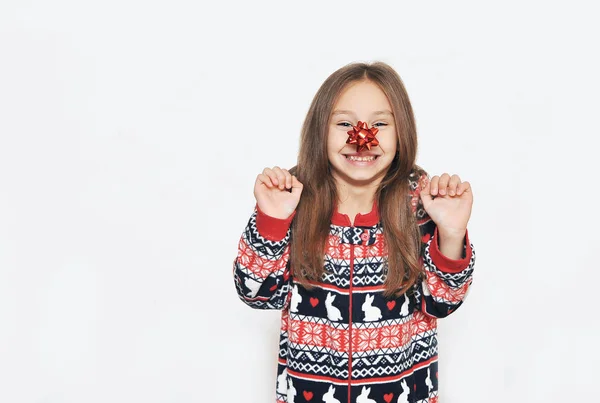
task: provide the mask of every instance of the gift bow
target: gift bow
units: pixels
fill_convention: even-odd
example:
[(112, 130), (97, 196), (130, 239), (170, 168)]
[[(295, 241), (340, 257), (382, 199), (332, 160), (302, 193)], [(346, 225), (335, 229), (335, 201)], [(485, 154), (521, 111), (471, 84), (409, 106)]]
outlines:
[(380, 145), (378, 141), (375, 137), (379, 130), (378, 128), (369, 128), (366, 122), (358, 121), (357, 125), (352, 127), (354, 128), (347, 132), (349, 136), (346, 142), (348, 144), (356, 144), (357, 152), (359, 152), (365, 149), (369, 150), (373, 147)]

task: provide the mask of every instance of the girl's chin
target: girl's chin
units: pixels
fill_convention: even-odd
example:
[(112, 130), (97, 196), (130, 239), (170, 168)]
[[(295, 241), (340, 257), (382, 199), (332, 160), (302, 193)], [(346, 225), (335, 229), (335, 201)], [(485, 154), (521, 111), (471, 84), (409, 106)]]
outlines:
[(364, 171), (349, 169), (343, 170), (337, 170), (337, 176), (341, 177), (340, 179), (349, 184), (354, 184), (362, 186), (366, 185), (380, 177), (379, 172), (375, 170)]

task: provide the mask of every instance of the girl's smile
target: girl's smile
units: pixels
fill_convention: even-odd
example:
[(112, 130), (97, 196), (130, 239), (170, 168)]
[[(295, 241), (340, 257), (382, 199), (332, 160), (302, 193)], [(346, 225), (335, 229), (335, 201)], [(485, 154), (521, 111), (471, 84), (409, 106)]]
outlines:
[(370, 153), (353, 153), (351, 154), (343, 154), (349, 164), (353, 166), (360, 167), (366, 167), (375, 165), (376, 161), (379, 156), (378, 154)]

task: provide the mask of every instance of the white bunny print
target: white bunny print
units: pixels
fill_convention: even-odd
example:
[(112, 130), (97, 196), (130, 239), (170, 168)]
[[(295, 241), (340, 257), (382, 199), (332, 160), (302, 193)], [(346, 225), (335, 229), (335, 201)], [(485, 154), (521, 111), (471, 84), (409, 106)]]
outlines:
[(291, 378), (288, 378), (288, 382), (287, 401), (289, 403), (295, 403), (295, 398), (297, 394), (297, 392), (292, 383), (292, 382)]
[(356, 402), (359, 403), (378, 403), (374, 400), (369, 398), (369, 395), (371, 390), (370, 386), (369, 388), (363, 386), (361, 392), (361, 393), (357, 398)]
[(329, 320), (333, 321), (337, 321), (342, 320), (342, 316), (339, 309), (332, 305), (335, 299), (335, 295), (331, 294), (331, 292), (328, 292), (325, 303)]
[(410, 392), (405, 379), (401, 380), (402, 392), (399, 396), (397, 400), (397, 403), (409, 403), (409, 396)]
[(381, 310), (377, 307), (373, 307), (372, 304), (374, 297), (373, 295), (367, 294), (365, 300), (365, 301), (362, 305), (362, 310), (364, 311), (365, 315), (364, 321), (376, 321), (382, 318)]
[(323, 396), (323, 402), (328, 403), (341, 403), (339, 400), (334, 397), (335, 391), (335, 389), (333, 385), (330, 385), (328, 392), (326, 392)]
[(245, 279), (244, 283), (245, 285), (249, 290), (246, 294), (246, 296), (252, 297), (256, 295), (261, 285), (261, 283), (249, 277)]
[(287, 368), (284, 368), (283, 372), (277, 377), (277, 393), (282, 394), (287, 394)]
[(405, 299), (401, 307), (400, 312), (400, 316), (408, 316), (409, 312), (409, 299), (407, 295), (405, 295)]
[(428, 388), (429, 393), (433, 388), (433, 384), (431, 380), (430, 373), (430, 368), (428, 368), (427, 371), (427, 377), (425, 380), (426, 385)]
[(292, 294), (290, 306), (290, 311), (294, 313), (298, 312), (298, 304), (302, 302), (302, 297), (299, 293), (298, 290), (297, 285), (294, 285), (292, 290)]

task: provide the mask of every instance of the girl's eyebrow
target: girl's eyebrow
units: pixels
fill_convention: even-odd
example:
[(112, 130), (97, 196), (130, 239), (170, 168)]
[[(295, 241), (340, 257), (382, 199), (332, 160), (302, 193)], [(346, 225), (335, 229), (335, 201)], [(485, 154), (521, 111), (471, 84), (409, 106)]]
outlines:
[[(354, 112), (353, 112), (349, 110), (336, 110), (332, 113), (332, 117), (333, 116), (340, 114), (354, 115)], [(384, 115), (388, 114), (389, 115), (393, 115), (391, 111), (387, 110), (383, 110), (381, 111), (377, 111), (373, 113), (373, 116), (380, 115)]]
[(394, 114), (390, 111), (388, 110), (385, 110), (381, 111), (377, 111), (372, 114), (374, 115), (392, 115)]

